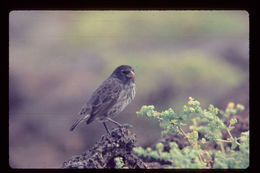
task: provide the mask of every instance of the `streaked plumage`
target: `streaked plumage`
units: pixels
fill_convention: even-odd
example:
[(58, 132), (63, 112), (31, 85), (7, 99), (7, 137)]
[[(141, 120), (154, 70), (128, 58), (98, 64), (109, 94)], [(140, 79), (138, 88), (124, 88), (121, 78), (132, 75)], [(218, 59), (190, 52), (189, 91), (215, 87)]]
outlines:
[(103, 122), (104, 125), (108, 133), (109, 133), (105, 123), (106, 121), (110, 121), (119, 125), (120, 124), (110, 119), (117, 115), (134, 99), (135, 95), (135, 76), (134, 71), (132, 67), (125, 65), (117, 67), (109, 77), (109, 78), (104, 81), (94, 92), (88, 102), (84, 104), (80, 112), (79, 111), (79, 116), (72, 126), (70, 130), (72, 131), (79, 123), (84, 121), (88, 124), (96, 120)]

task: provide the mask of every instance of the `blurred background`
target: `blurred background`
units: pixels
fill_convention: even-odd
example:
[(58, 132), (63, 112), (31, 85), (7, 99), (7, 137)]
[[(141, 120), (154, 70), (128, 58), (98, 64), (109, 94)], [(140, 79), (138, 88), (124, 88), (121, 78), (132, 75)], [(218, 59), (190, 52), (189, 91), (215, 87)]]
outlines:
[[(9, 15), (9, 157), (10, 166), (14, 168), (58, 168), (73, 155), (81, 153), (90, 148), (106, 132), (102, 124), (94, 122), (87, 126), (83, 123), (77, 127), (75, 131), (71, 132), (69, 130), (84, 102), (88, 100), (93, 91), (108, 77), (117, 66), (124, 64), (130, 65), (135, 69), (137, 89), (137, 94), (134, 100), (115, 120), (121, 123), (128, 123), (134, 125), (133, 131), (137, 136), (137, 145), (149, 146), (155, 143), (160, 137), (160, 129), (157, 122), (135, 116), (143, 105), (155, 105), (155, 110), (162, 111), (171, 107), (177, 112), (181, 111), (189, 96), (199, 100), (205, 109), (210, 103), (221, 109), (226, 109), (227, 103), (231, 101), (245, 105), (246, 109), (240, 116), (245, 120), (245, 128), (248, 128), (249, 107), (249, 14), (245, 11), (12, 11)], [(117, 126), (108, 123), (110, 129)]]

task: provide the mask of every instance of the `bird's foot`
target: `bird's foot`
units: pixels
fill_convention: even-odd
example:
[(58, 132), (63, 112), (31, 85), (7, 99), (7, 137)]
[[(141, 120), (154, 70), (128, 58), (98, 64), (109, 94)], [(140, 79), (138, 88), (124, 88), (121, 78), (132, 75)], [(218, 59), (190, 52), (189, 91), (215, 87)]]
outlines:
[(118, 127), (120, 128), (132, 128), (134, 126), (130, 124), (123, 124)]

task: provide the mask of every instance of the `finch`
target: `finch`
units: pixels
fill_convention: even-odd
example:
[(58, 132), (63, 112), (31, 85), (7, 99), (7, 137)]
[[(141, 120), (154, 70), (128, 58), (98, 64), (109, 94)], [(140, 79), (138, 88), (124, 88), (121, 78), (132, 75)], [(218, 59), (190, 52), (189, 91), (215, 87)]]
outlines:
[(109, 77), (95, 90), (88, 101), (82, 106), (81, 110), (78, 114), (78, 117), (69, 130), (73, 131), (78, 124), (85, 121), (87, 125), (88, 124), (96, 120), (102, 122), (107, 132), (107, 133), (111, 134), (106, 125), (106, 122), (109, 121), (114, 123), (120, 127), (124, 126), (117, 122), (110, 118), (114, 117), (124, 110), (127, 105), (134, 99), (136, 91), (135, 76), (134, 69), (130, 66), (126, 65), (122, 65), (117, 67)]

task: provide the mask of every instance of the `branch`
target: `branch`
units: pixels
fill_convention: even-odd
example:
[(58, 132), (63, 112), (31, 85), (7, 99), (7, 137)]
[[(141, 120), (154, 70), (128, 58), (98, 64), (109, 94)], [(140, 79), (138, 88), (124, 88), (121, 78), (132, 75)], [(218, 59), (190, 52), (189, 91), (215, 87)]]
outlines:
[(123, 157), (124, 167), (133, 168), (146, 168), (146, 166), (141, 159), (140, 159), (132, 152), (132, 148), (135, 147), (136, 138), (135, 137), (136, 135), (126, 128), (122, 127), (123, 128), (118, 128), (111, 131), (111, 135), (107, 134), (101, 137), (101, 138), (92, 148), (85, 152), (80, 155), (75, 155), (69, 160), (63, 163), (63, 168), (74, 168), (78, 169), (87, 168), (115, 168), (114, 158), (119, 157)]

